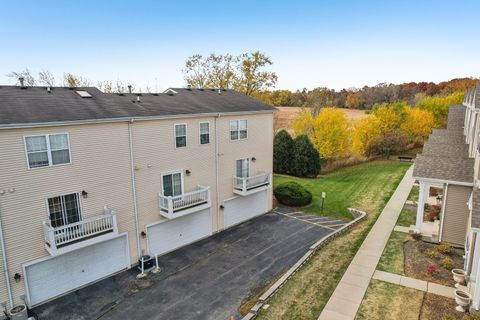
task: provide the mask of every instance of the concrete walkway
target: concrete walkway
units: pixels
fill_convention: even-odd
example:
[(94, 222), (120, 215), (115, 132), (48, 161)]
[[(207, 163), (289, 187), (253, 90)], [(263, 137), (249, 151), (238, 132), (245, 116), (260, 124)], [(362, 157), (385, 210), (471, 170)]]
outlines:
[(318, 319), (321, 320), (349, 320), (354, 319), (364, 296), (371, 279), (391, 233), (395, 226), (396, 222), (413, 185), (412, 173), (413, 166), (407, 172), (394, 193), (386, 205), (349, 266), (323, 310)]
[(430, 293), (442, 296), (449, 298), (454, 298), (454, 292), (455, 288), (442, 285), (426, 281), (386, 272), (382, 271), (376, 270), (373, 276), (373, 279), (379, 280), (390, 283)]

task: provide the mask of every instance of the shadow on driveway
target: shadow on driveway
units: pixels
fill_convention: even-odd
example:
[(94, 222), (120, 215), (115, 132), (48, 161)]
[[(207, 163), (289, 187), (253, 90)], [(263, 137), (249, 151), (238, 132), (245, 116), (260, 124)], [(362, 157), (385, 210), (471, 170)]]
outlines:
[(226, 319), (231, 316), (239, 317), (238, 309), (244, 300), (255, 294), (277, 276), (285, 271), (304, 255), (310, 246), (319, 239), (333, 231), (324, 227), (276, 213), (268, 213), (254, 219), (195, 243), (160, 257), (159, 261), (162, 272), (156, 275), (152, 274), (145, 280), (134, 279), (139, 272), (136, 267), (71, 293), (34, 309), (40, 319), (90, 319), (183, 319)]

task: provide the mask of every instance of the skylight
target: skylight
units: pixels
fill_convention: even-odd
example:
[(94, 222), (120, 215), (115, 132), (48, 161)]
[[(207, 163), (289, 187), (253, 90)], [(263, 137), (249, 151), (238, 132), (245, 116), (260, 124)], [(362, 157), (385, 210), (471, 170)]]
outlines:
[(86, 91), (82, 90), (77, 90), (76, 92), (80, 97), (85, 98), (91, 98), (92, 96), (91, 94)]

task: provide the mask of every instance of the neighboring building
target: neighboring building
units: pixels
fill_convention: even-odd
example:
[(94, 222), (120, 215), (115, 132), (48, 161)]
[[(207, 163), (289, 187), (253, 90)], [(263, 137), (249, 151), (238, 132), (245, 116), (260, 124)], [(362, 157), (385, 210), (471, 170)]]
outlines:
[(95, 88), (62, 88), (0, 86), (0, 236), (3, 261), (0, 265), (0, 300), (15, 305), (25, 300), (29, 306), (37, 305), (137, 264), (143, 254), (161, 255), (218, 232), (271, 210), (272, 201), (271, 180), (273, 149), (273, 116), (274, 108), (231, 90), (195, 89), (169, 89), (163, 94), (106, 94)]
[[(419, 196), (416, 225), (412, 227), (415, 231), (421, 233), (425, 240), (436, 242), (444, 241), (465, 248), (465, 258), (464, 269), (468, 275), (468, 289), (473, 297), (472, 308), (480, 310), (480, 268), (480, 183), (479, 176), (480, 154), (480, 84), (466, 92), (463, 105), (449, 107), (447, 129), (435, 129), (424, 146), (423, 153), (416, 158), (413, 175), (415, 179), (419, 181)], [(432, 222), (428, 220), (426, 209), (430, 206), (438, 206), (440, 210), (439, 219)]]

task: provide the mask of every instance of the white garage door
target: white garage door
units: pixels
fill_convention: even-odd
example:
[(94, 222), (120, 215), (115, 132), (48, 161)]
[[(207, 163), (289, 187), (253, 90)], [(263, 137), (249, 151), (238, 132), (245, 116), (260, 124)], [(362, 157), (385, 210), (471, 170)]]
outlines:
[(224, 207), (224, 227), (225, 229), (242, 222), (264, 213), (267, 212), (267, 190), (259, 192), (246, 196), (240, 196), (230, 200), (225, 201)]
[(149, 252), (152, 255), (159, 254), (163, 254), (211, 235), (211, 218), (210, 209), (206, 209), (201, 211), (163, 222), (153, 225), (147, 227), (147, 237)]
[(127, 237), (124, 235), (117, 238), (99, 243), (54, 257), (31, 265), (25, 266), (26, 282), (27, 288), (29, 295), (29, 305), (33, 306), (99, 279), (126, 268), (129, 264), (127, 242)]

